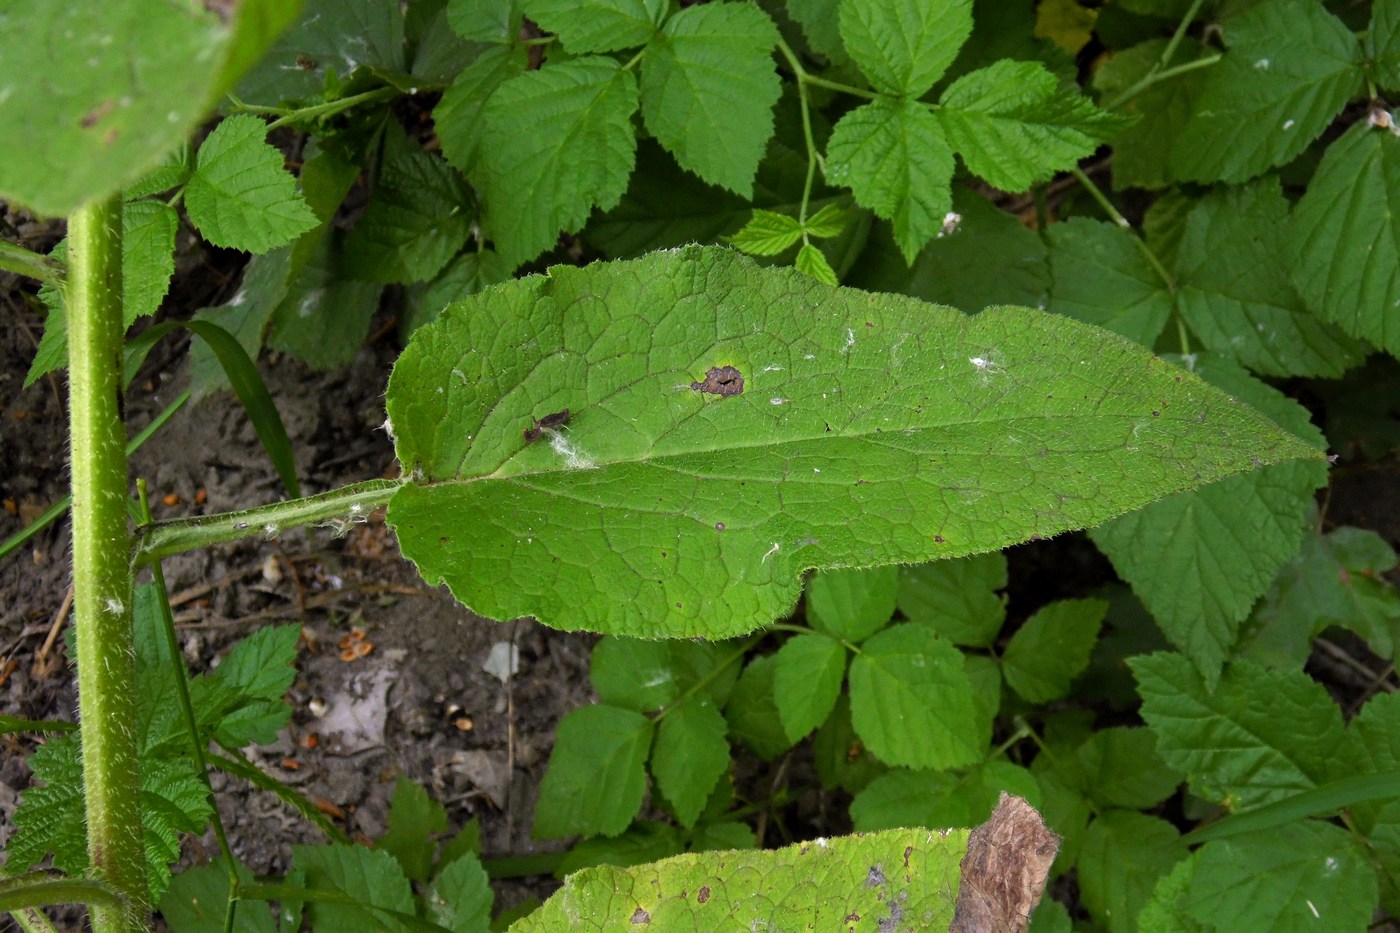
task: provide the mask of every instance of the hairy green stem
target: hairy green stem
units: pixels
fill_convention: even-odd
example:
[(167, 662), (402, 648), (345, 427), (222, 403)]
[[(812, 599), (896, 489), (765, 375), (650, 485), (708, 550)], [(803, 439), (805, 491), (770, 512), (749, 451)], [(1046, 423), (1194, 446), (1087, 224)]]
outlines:
[(287, 529), (320, 522), (339, 530), (348, 529), (350, 524), (366, 519), (370, 511), (387, 502), (402, 483), (395, 480), (371, 480), (346, 486), (321, 494), (240, 511), (157, 522), (141, 527), (136, 556), (137, 566), (147, 565), (164, 557), (217, 544), (258, 536), (269, 539), (277, 537)]
[[(82, 903), (104, 906), (107, 910), (120, 913), (124, 899), (109, 885), (95, 880), (70, 878), (53, 872), (39, 871), (26, 874), (0, 879), (0, 912), (17, 912), (25, 909), (48, 905)], [(37, 923), (34, 929), (43, 929), (42, 923)]]
[(0, 239), (0, 270), (9, 271), (49, 284), (60, 285), (64, 278), (64, 265), (52, 257), (37, 253)]
[(119, 194), (90, 203), (69, 217), (69, 279), (66, 296), (69, 333), (74, 611), (79, 710), (88, 844), (92, 875), (112, 887), (126, 903), (124, 910), (110, 903), (94, 905), (92, 919), (95, 933), (122, 933), (144, 929), (148, 895), (140, 800), (132, 614), (131, 536), (128, 523), (126, 442), (119, 409), (123, 328), (121, 260), (122, 201)]

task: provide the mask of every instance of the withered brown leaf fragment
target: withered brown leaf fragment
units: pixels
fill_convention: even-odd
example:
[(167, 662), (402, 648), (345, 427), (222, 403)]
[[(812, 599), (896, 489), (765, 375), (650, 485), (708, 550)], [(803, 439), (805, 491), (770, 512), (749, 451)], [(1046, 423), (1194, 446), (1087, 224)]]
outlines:
[(1043, 894), (1048, 876), (1062, 840), (1047, 828), (1038, 812), (1023, 799), (1003, 792), (996, 808), (988, 821), (970, 832), (967, 851), (960, 864), (962, 877), (950, 933), (1025, 933), (1032, 912)]
[(690, 383), (690, 388), (699, 392), (717, 395), (724, 397), (736, 396), (743, 393), (744, 386), (744, 378), (738, 369), (732, 366), (711, 367), (707, 372), (705, 380)]

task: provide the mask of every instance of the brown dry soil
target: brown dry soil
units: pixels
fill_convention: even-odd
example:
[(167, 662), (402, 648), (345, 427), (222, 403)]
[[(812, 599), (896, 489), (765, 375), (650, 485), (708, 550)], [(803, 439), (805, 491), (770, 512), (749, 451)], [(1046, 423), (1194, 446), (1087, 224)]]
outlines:
[[(475, 617), (441, 590), (426, 585), (398, 552), (391, 534), (378, 517), (338, 538), (331, 529), (311, 529), (189, 553), (164, 562), (184, 658), (195, 672), (208, 669), (235, 641), (268, 624), (299, 623), (303, 628), (291, 723), (276, 745), (256, 750), (254, 761), (334, 814), (353, 839), (381, 837), (395, 778), (405, 774), (446, 805), (454, 828), (479, 816), (486, 856), (523, 855), (551, 848), (529, 838), (533, 809), (559, 717), (593, 698), (586, 676), (590, 637), (560, 633), (527, 621), (502, 624)], [(392, 445), (383, 431), (383, 392), (396, 348), (391, 334), (369, 345), (345, 369), (317, 374), (293, 359), (264, 354), (260, 367), (292, 438), (304, 494), (386, 474), (394, 464)], [(158, 518), (230, 510), (272, 502), (285, 495), (237, 400), (225, 392), (182, 410), (133, 458), (132, 475), (147, 478)], [(28, 719), (71, 718), (77, 702), (60, 630), (71, 621), (66, 611), (68, 532), (67, 520), (56, 523), (0, 563), (0, 711)], [(0, 538), (7, 537), (66, 492), (66, 386), (61, 374), (20, 390), (39, 333), (13, 324), (0, 337), (0, 500)], [(216, 773), (219, 806), (235, 854), (258, 873), (281, 873), (289, 866), (292, 844), (322, 842), (320, 832), (274, 798)], [(133, 432), (146, 424), (186, 383), (187, 358), (176, 344), (146, 366), (127, 398), (127, 421)], [(23, 735), (0, 737), (0, 846), (9, 837), (16, 797), (31, 781), (25, 762), (37, 739)], [(482, 669), (494, 643), (515, 642), (519, 671), (506, 683)], [(552, 882), (497, 883), (497, 906), (549, 893)], [(218, 853), (212, 833), (185, 846), (188, 865)], [(10, 321), (22, 321), (11, 292)]]

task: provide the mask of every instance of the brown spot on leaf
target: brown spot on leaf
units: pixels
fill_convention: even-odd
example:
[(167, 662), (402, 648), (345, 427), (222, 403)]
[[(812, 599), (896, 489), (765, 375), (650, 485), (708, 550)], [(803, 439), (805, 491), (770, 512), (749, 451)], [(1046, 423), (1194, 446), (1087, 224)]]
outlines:
[(691, 382), (690, 386), (693, 390), (723, 397), (729, 397), (742, 394), (744, 387), (744, 378), (738, 369), (732, 366), (711, 367), (706, 374), (706, 378), (702, 381)]
[(304, 55), (298, 55), (296, 59), (296, 65), (300, 70), (307, 71), (313, 71), (317, 66), (316, 61)]
[(84, 128), (91, 128), (112, 111), (116, 105), (116, 101), (109, 99), (97, 105), (88, 111), (80, 120), (80, 126)]
[(1003, 792), (995, 810), (987, 822), (974, 829), (969, 836), (967, 852), (961, 862), (962, 877), (950, 933), (982, 933), (988, 931), (1023, 933), (1027, 930), (1031, 913), (1043, 894), (1048, 874), (1062, 840), (1047, 828), (1040, 816), (1025, 800)]
[(710, 899), (711, 893), (711, 889), (707, 886), (701, 886), (697, 894), (697, 903), (704, 904)]
[(875, 888), (886, 884), (887, 879), (880, 865), (874, 865), (868, 870), (865, 885), (869, 888)]
[(726, 525), (722, 522), (715, 522), (715, 530), (718, 532), (722, 532), (726, 530)]
[(638, 907), (631, 916), (630, 922), (635, 925), (645, 925), (651, 923), (651, 918), (649, 912), (642, 907)]
[(523, 430), (523, 435), (527, 443), (533, 443), (539, 439), (546, 430), (556, 429), (566, 424), (570, 415), (570, 410), (566, 408), (560, 411), (549, 414), (539, 419), (532, 419), (532, 427)]

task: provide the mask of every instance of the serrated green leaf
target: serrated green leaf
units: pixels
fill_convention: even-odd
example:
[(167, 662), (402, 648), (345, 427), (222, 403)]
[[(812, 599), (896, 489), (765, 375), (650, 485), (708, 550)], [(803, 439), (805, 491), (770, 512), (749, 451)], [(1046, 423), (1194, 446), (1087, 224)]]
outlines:
[(1291, 231), (1293, 280), (1311, 308), (1320, 318), (1393, 353), (1400, 349), (1400, 192), (1400, 138), (1388, 130), (1370, 127), (1360, 122), (1329, 147), (1308, 189), (1295, 208)]
[(962, 652), (924, 625), (906, 624), (889, 628), (864, 642), (849, 671), (852, 719), (857, 734), (871, 751), (887, 764), (941, 770), (974, 763), (983, 755), (990, 736), (986, 723), (980, 721), (972, 686), (964, 669)]
[(245, 103), (273, 106), (292, 101), (310, 102), (322, 96), (330, 73), (347, 80), (362, 67), (396, 74), (405, 70), (403, 4), (397, 0), (362, 0), (348, 3), (341, 0), (306, 0), (301, 16), (270, 48), (237, 86), (234, 96)]
[(1392, 92), (1400, 90), (1400, 3), (1395, 0), (1376, 0), (1372, 7), (1372, 18), (1367, 34), (1366, 44), (1367, 54), (1374, 72), (1376, 82), (1384, 89)]
[(909, 264), (920, 248), (939, 231), (952, 206), (951, 179), (956, 165), (938, 119), (918, 102), (881, 97), (844, 115), (835, 126), (828, 144), (825, 171), (829, 184), (850, 186), (857, 202), (892, 222), (896, 241)]
[(847, 53), (876, 88), (888, 94), (917, 98), (927, 91), (952, 62), (972, 31), (971, 0), (950, 0), (936, 4), (926, 4), (911, 0), (884, 2), (880, 0), (841, 0), (839, 16), (840, 33)]
[(771, 654), (754, 658), (745, 667), (730, 696), (724, 712), (733, 736), (742, 741), (763, 760), (770, 760), (794, 745), (787, 737), (782, 724), (775, 697), (776, 657)]
[[(140, 200), (123, 205), (122, 291), (123, 327), (128, 328), (139, 318), (157, 312), (167, 291), (174, 268), (174, 246), (179, 220), (173, 208), (156, 200)], [(24, 388), (53, 371), (67, 366), (67, 336), (66, 305), (62, 290), (47, 282), (39, 291), (39, 297), (48, 309), (41, 342), (24, 381)], [(49, 257), (61, 262), (66, 256), (66, 239), (55, 246)]]
[(1300, 822), (1227, 840), (1209, 842), (1192, 856), (1189, 880), (1172, 899), (1172, 907), (1211, 930), (1266, 930), (1289, 933), (1322, 929), (1360, 933), (1368, 928), (1378, 895), (1376, 873), (1346, 829), (1316, 821)]
[(1045, 242), (1012, 215), (1000, 210), (983, 195), (955, 186), (952, 197), (956, 228), (927, 243), (910, 266), (888, 236), (876, 231), (845, 284), (876, 291), (900, 293), (933, 302), (951, 305), (971, 314), (998, 303), (1044, 307), (1049, 286), (1049, 269)]
[(522, 15), (519, 0), (506, 0), (502, 2), (482, 2), (478, 0), (448, 0), (445, 11), (449, 25), (460, 37), (469, 41), (511, 44), (518, 40)]
[(286, 724), (292, 710), (283, 697), (295, 678), (296, 647), (302, 629), (297, 623), (260, 629), (234, 646), (216, 669), (205, 677), (232, 698), (217, 727), (215, 738), (225, 746), (234, 747), (273, 742), (280, 728)]
[(1184, 225), (1175, 263), (1178, 284), (1177, 301), (1184, 321), (1208, 348), (1266, 376), (1309, 375), (1335, 377), (1363, 360), (1365, 347), (1310, 314), (1289, 281), (1288, 204), (1275, 177), (1238, 188), (1217, 188), (1191, 209)]
[[(1115, 184), (1123, 187), (1164, 188), (1173, 181), (1170, 169), (1172, 152), (1170, 141), (1177, 139), (1198, 110), (1197, 101), (1207, 83), (1211, 65), (1182, 71), (1165, 80), (1157, 81), (1115, 106), (1120, 95), (1134, 87), (1157, 65), (1168, 45), (1167, 39), (1151, 39), (1110, 55), (1094, 75), (1093, 82), (1106, 106), (1114, 106), (1114, 112), (1136, 120), (1116, 134), (1113, 140), (1113, 171)], [(1178, 68), (1215, 53), (1197, 43), (1183, 42), (1178, 44), (1165, 67)]]
[(1251, 619), (1243, 655), (1268, 666), (1301, 667), (1311, 653), (1313, 638), (1329, 626), (1348, 628), (1363, 638), (1378, 656), (1392, 659), (1400, 642), (1400, 594), (1382, 575), (1396, 566), (1396, 554), (1378, 534), (1357, 528), (1341, 527), (1325, 535), (1308, 534), (1301, 554), (1281, 571)]
[[(209, 933), (223, 928), (230, 890), (228, 868), (218, 859), (211, 863), (183, 870), (173, 877), (169, 888), (158, 903), (161, 917), (172, 933)], [(237, 904), (235, 918), (239, 933), (277, 933), (278, 927), (269, 904), (244, 899)], [(235, 869), (242, 884), (249, 885), (256, 883), (252, 873), (242, 862), (235, 861)]]
[(670, 803), (679, 822), (687, 828), (693, 827), (713, 789), (730, 764), (730, 749), (727, 739), (728, 723), (708, 698), (690, 698), (669, 710), (660, 720), (650, 762), (650, 769), (659, 790)]
[(1003, 792), (1019, 796), (1038, 808), (1040, 801), (1040, 789), (1035, 777), (1023, 768), (1006, 761), (997, 760), (981, 764), (962, 774), (925, 771), (896, 770), (876, 778), (853, 799), (850, 809), (854, 827), (859, 833), (899, 827), (920, 826), (931, 828), (956, 827), (975, 827), (989, 817)]
[(508, 269), (493, 250), (467, 251), (452, 260), (440, 274), (417, 293), (416, 298), (400, 315), (400, 336), (405, 342), (417, 328), (436, 319), (446, 305), (454, 301), (510, 279), (512, 270)]
[(1173, 308), (1172, 297), (1161, 277), (1141, 251), (1130, 232), (1112, 224), (1081, 218), (1052, 225), (1045, 233), (1050, 245), (1049, 258), (1051, 281), (1049, 311), (1106, 328), (1146, 346), (1152, 346), (1171, 314)]
[(770, 256), (779, 254), (798, 242), (803, 229), (796, 219), (787, 215), (755, 208), (750, 219), (741, 230), (726, 239), (734, 247), (750, 255)]
[(736, 233), (754, 214), (754, 204), (728, 191), (706, 184), (693, 174), (682, 169), (654, 140), (639, 140), (637, 168), (633, 173), (626, 192), (616, 208), (591, 219), (584, 233), (590, 242), (610, 258), (636, 258), (652, 250), (673, 248), (692, 243), (712, 243), (721, 241), (724, 235)]
[(807, 218), (804, 228), (808, 235), (815, 238), (828, 238), (840, 236), (851, 222), (851, 211), (832, 203), (825, 204), (816, 212)]
[(1157, 753), (1157, 738), (1150, 730), (1142, 728), (1115, 727), (1096, 731), (1075, 752), (1075, 764), (1084, 778), (1082, 787), (1099, 808), (1150, 809), (1170, 797), (1182, 783), (1182, 774), (1167, 765)]
[(655, 33), (668, 8), (663, 0), (545, 0), (523, 0), (522, 5), (525, 14), (546, 30), (557, 35), (564, 49), (571, 55), (614, 51), (646, 44)]
[[(347, 237), (342, 231), (334, 230), (315, 244), (298, 275), (289, 282), (267, 321), (265, 343), (269, 347), (289, 354), (321, 371), (345, 365), (352, 359), (366, 338), (373, 314), (378, 309), (383, 286), (358, 278), (365, 265), (355, 265), (347, 248)], [(391, 255), (381, 253), (377, 260), (393, 263)]]
[(1364, 89), (1361, 47), (1348, 27), (1317, 0), (1273, 0), (1259, 4), (1224, 27), (1228, 51), (1223, 60), (1209, 71), (1196, 104), (1196, 112), (1171, 143), (1169, 171), (1177, 181), (1241, 182), (1292, 159), (1317, 138), (1350, 99)]
[(1008, 643), (1002, 658), (1002, 672), (1008, 685), (1022, 697), (1033, 703), (1045, 703), (1067, 695), (1071, 682), (1086, 668), (1109, 604), (1103, 600), (1059, 600), (1040, 609), (1017, 630)]
[(225, 119), (208, 137), (198, 151), (195, 168), (185, 188), (185, 203), (191, 219), (206, 239), (219, 246), (261, 253), (288, 243), (320, 223), (297, 191), (293, 177), (284, 170), (282, 154), (265, 141), (267, 126), (260, 118), (242, 113)]
[(1008, 584), (1006, 559), (1000, 551), (991, 553), (935, 562), (901, 570), (900, 587), (897, 598), (898, 609), (911, 621), (930, 627), (956, 644), (977, 647), (987, 647), (992, 644), (1005, 619), (1005, 597), (996, 594)]
[(116, 0), (96, 6), (84, 4), (18, 4), (6, 9), (6, 33), (13, 39), (0, 80), (0, 98), (5, 99), (0, 137), (25, 140), (25, 146), (13, 148), (0, 164), (0, 199), (24, 204), (43, 215), (66, 215), (93, 198), (110, 194), (142, 177), (179, 144), (244, 69), (261, 54), (299, 5), (268, 0), (243, 3), (219, 16), (198, 5)]
[(788, 641), (778, 650), (774, 683), (774, 696), (787, 738), (796, 743), (829, 718), (838, 698), (846, 667), (845, 648), (836, 640), (826, 635), (798, 635)]
[[(773, 107), (779, 97), (780, 83), (771, 57), (779, 36), (769, 16), (757, 7), (740, 3), (715, 3), (686, 7), (668, 19), (662, 31), (648, 44), (641, 68), (640, 90), (642, 114), (649, 132), (686, 168), (705, 180), (747, 197), (752, 196), (754, 175), (773, 131)], [(560, 0), (571, 8), (578, 4)]]
[[(1327, 483), (1325, 463), (1280, 464), (1167, 498), (1091, 530), (1090, 535), (1148, 609), (1170, 642), (1194, 661), (1211, 683), (1237, 639), (1240, 625), (1281, 568), (1298, 552), (1313, 504), (1313, 490)], [(1303, 407), (1224, 361), (1202, 356), (1193, 358), (1193, 369), (1204, 378), (1273, 417), (1297, 436), (1320, 448), (1325, 443)]]
[(293, 847), (293, 866), (306, 872), (306, 886), (311, 889), (344, 896), (333, 900), (310, 900), (308, 907), (312, 929), (401, 932), (407, 928), (384, 910), (415, 916), (415, 909), (411, 885), (390, 853), (347, 844), (316, 845), (298, 845)]
[(456, 171), (443, 160), (424, 151), (395, 125), (387, 129), (383, 159), (371, 202), (345, 242), (345, 265), (360, 279), (383, 283), (404, 283), (429, 280), (436, 275), (467, 241), (474, 219), (471, 195)]
[(635, 711), (597, 704), (575, 710), (560, 720), (548, 770), (541, 784), (533, 832), (538, 839), (578, 834), (615, 836), (624, 830), (640, 810), (646, 786), (645, 763), (652, 744), (653, 722)]
[(925, 929), (945, 929), (952, 920), (959, 863), (967, 847), (967, 831), (893, 830), (881, 833), (826, 840), (820, 845), (802, 843), (779, 850), (687, 854), (630, 869), (599, 867), (570, 876), (563, 887), (542, 908), (512, 926), (514, 933), (568, 929), (582, 916), (601, 929), (625, 929), (643, 922), (656, 929), (765, 929), (800, 925), (817, 931), (844, 927), (853, 913), (865, 918), (915, 917)]
[[(993, 309), (974, 318), (895, 296), (872, 296), (815, 284), (789, 269), (760, 269), (730, 250), (693, 248), (580, 270), (564, 267), (474, 296), (419, 331), (395, 368), (388, 399), (399, 459), (416, 480), (397, 490), (389, 511), (404, 551), (431, 582), (446, 581), (467, 604), (491, 618), (533, 615), (549, 624), (648, 637), (739, 634), (776, 617), (797, 601), (801, 573), (811, 567), (891, 564), (965, 554), (1100, 521), (1168, 492), (1270, 462), (1321, 454), (1195, 377), (1123, 341), (1057, 317), (1022, 309)], [(568, 408), (568, 422), (532, 444), (526, 434), (536, 419)]]
[(18, 872), (37, 865), (52, 851), (54, 867), (74, 877), (82, 876), (88, 866), (86, 825), (84, 816), (81, 753), (77, 733), (51, 738), (28, 756), (26, 763), (32, 774), (32, 782), (23, 792), (12, 817), (14, 832), (7, 842), (7, 872)]
[[(485, 131), (482, 121), (482, 112), (497, 90), (508, 80), (525, 74), (529, 63), (524, 48), (516, 46), (502, 46), (486, 50), (470, 65), (460, 72), (433, 109), (434, 127), (441, 144), (443, 155), (451, 165), (471, 175), (475, 174), (482, 137)], [(494, 7), (495, 3), (478, 4), (484, 8)]]
[(807, 616), (814, 628), (849, 641), (860, 642), (888, 624), (896, 608), (900, 592), (900, 570), (896, 566), (864, 570), (839, 569), (820, 572), (812, 577), (806, 588)]
[(1137, 933), (1136, 916), (1150, 898), (1159, 877), (1167, 874), (1187, 852), (1176, 843), (1179, 835), (1171, 824), (1156, 817), (1123, 810), (1108, 810), (1088, 827), (1077, 863), (1081, 899), (1091, 915), (1111, 933)]
[(858, 793), (874, 778), (888, 770), (886, 766), (873, 756), (856, 735), (851, 722), (849, 696), (843, 692), (838, 697), (834, 711), (813, 737), (812, 747), (816, 768), (824, 786), (828, 788), (841, 787), (852, 793)]
[(123, 188), (123, 198), (129, 203), (141, 198), (165, 192), (184, 185), (192, 169), (192, 146), (185, 144), (171, 151), (157, 168), (136, 182)]
[(574, 844), (559, 861), (554, 873), (561, 880), (578, 871), (600, 865), (627, 866), (649, 863), (678, 854), (686, 849), (680, 832), (674, 825), (651, 820), (637, 820), (623, 833), (615, 837), (600, 837), (586, 838)]
[(811, 243), (804, 243), (797, 253), (794, 262), (794, 268), (799, 272), (825, 285), (834, 286), (839, 285), (839, 279), (836, 273), (820, 249)]
[(493, 898), (488, 876), (479, 859), (472, 853), (452, 861), (432, 882), (424, 898), (429, 920), (455, 933), (489, 933)]
[(634, 76), (609, 57), (587, 57), (556, 64), (508, 80), (499, 87), (481, 111), (484, 128), (480, 143), (480, 187), (485, 203), (485, 219), (498, 251), (512, 266), (533, 258), (554, 243), (559, 230), (577, 231), (595, 206), (607, 211), (620, 200), (635, 161), (636, 140), (631, 118), (639, 103)]
[(422, 882), (427, 880), (431, 871), (436, 836), (447, 831), (448, 823), (446, 809), (431, 798), (421, 786), (401, 774), (397, 778), (389, 809), (387, 832), (376, 842), (376, 848), (389, 853), (395, 858), (406, 877), (411, 881)]
[(1161, 652), (1129, 660), (1143, 699), (1142, 717), (1157, 736), (1159, 756), (1170, 766), (1188, 775), (1196, 792), (1237, 809), (1252, 808), (1325, 783), (1331, 777), (1346, 772), (1348, 757), (1343, 754), (1345, 736), (1339, 711), (1322, 686), (1301, 672), (1269, 671), (1248, 662), (1237, 662), (1228, 669), (1212, 692), (1185, 656)]
[(959, 153), (970, 171), (996, 187), (1006, 191), (1023, 191), (1059, 171), (1075, 166), (1128, 121), (1100, 110), (1075, 88), (1063, 85), (1042, 63), (1001, 61), (958, 78), (943, 93), (936, 114), (953, 149)]

